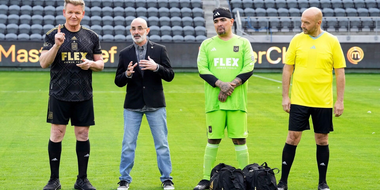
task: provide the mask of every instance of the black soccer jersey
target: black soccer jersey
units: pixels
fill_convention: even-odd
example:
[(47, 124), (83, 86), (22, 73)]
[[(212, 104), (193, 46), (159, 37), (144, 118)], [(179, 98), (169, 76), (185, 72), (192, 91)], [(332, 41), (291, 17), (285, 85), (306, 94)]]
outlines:
[[(93, 31), (82, 26), (78, 32), (71, 32), (64, 27), (63, 25), (60, 32), (65, 33), (65, 40), (58, 51), (54, 61), (51, 66), (50, 73), (51, 80), (50, 81), (49, 95), (63, 101), (77, 102), (87, 100), (92, 97), (92, 70), (83, 70), (75, 65), (83, 62), (82, 59), (86, 59), (93, 60), (93, 54), (102, 54), (98, 35)], [(55, 35), (57, 32), (58, 27), (55, 27), (46, 33), (45, 41), (43, 45), (43, 50), (49, 50), (55, 43)]]

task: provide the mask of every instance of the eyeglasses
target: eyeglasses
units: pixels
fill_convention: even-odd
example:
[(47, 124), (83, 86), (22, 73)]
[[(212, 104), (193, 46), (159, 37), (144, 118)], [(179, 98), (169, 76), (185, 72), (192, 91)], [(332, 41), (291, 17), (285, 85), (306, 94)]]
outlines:
[(132, 27), (130, 30), (130, 31), (134, 31), (138, 30), (140, 32), (144, 30), (144, 29), (148, 29), (146, 28), (140, 27), (134, 28), (136, 27)]

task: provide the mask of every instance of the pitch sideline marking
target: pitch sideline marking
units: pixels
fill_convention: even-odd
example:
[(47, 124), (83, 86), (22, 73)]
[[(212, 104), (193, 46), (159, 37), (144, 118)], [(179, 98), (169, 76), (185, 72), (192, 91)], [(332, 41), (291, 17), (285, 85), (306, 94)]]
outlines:
[(276, 82), (282, 84), (282, 81), (277, 80), (265, 77), (253, 74), (252, 76), (259, 78), (260, 78), (271, 81)]

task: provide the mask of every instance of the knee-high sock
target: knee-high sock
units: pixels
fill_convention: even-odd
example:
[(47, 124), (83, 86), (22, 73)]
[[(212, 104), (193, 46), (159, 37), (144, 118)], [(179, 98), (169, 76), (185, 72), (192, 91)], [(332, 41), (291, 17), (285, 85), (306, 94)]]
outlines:
[(328, 165), (329, 159), (329, 146), (323, 146), (317, 145), (317, 149), (316, 154), (318, 167), (319, 175), (319, 183), (326, 182), (326, 177)]
[(287, 183), (288, 177), (292, 164), (294, 160), (297, 146), (290, 145), (286, 143), (283, 150), (282, 157), (282, 169), (281, 178), (280, 180), (286, 183)]
[(210, 177), (211, 171), (213, 167), (216, 160), (217, 153), (219, 145), (220, 144), (211, 144), (207, 143), (205, 151), (204, 159), (203, 172), (203, 179), (210, 180)]
[(55, 143), (50, 140), (49, 139), (48, 148), (49, 159), (51, 174), (50, 178), (52, 179), (59, 178), (59, 172), (60, 160), (62, 148), (62, 143), (60, 142)]
[(78, 162), (78, 169), (79, 173), (78, 174), (78, 178), (82, 178), (83, 179), (87, 177), (87, 169), (90, 153), (90, 144), (89, 140), (85, 141), (77, 141), (76, 146), (76, 150)]
[(249, 156), (248, 149), (246, 144), (242, 145), (235, 145), (235, 147), (236, 155), (240, 170), (241, 169), (245, 169), (243, 168), (249, 164)]

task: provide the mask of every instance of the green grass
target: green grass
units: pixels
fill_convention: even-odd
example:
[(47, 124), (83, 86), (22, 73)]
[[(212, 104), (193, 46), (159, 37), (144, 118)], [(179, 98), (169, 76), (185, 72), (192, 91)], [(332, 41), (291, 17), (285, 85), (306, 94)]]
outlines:
[[(0, 189), (14, 189), (18, 187), (25, 189), (41, 189), (46, 183), (50, 174), (47, 150), (47, 146), (50, 133), (50, 125), (45, 122), (48, 98), (49, 72), (0, 72)], [(330, 161), (328, 173), (328, 183), (332, 189), (340, 190), (353, 189), (358, 190), (380, 189), (380, 136), (380, 82), (380, 74), (346, 74), (345, 109), (344, 114), (339, 118), (334, 118), (335, 131), (330, 134)], [(191, 190), (202, 177), (202, 166), (206, 137), (204, 106), (203, 82), (196, 73), (177, 73), (172, 83), (164, 83), (167, 106), (169, 138), (173, 168), (172, 175), (177, 190)], [(114, 73), (99, 72), (93, 74), (94, 97), (96, 124), (90, 129), (91, 152), (88, 175), (94, 186), (101, 190), (116, 189), (119, 175), (120, 154), (123, 130), (123, 103), (126, 89), (114, 86)], [(287, 133), (288, 114), (281, 109), (281, 83), (267, 79), (281, 81), (281, 74), (260, 73), (250, 78), (249, 82), (248, 121), (250, 134), (247, 141), (251, 162), (267, 162), (269, 166), (281, 168), (281, 155)], [(161, 190), (152, 137), (145, 118), (139, 135), (135, 166), (131, 174), (134, 179), (130, 189), (147, 190)], [(290, 190), (316, 189), (318, 181), (317, 167), (315, 155), (316, 147), (312, 131), (305, 131), (301, 140), (289, 179)], [(77, 164), (75, 150), (75, 139), (73, 128), (69, 125), (63, 143), (60, 176), (63, 189), (72, 189), (77, 175)], [(224, 138), (219, 149), (217, 163), (222, 162), (236, 166), (235, 152), (231, 140)]]

